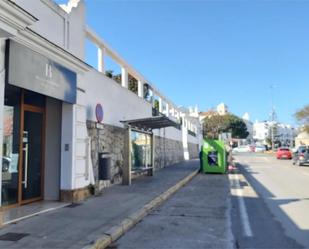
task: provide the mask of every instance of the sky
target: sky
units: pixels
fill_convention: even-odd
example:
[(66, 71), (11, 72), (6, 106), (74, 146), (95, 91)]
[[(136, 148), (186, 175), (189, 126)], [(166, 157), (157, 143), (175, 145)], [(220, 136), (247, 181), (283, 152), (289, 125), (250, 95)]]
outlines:
[[(88, 25), (100, 35), (112, 47), (135, 68), (160, 89), (163, 94), (173, 101), (176, 105), (189, 106), (198, 105), (199, 109), (203, 111), (210, 109), (223, 102), (229, 106), (230, 111), (241, 117), (247, 111), (252, 120), (268, 120), (272, 105), (272, 97), (277, 114), (278, 120), (285, 123), (296, 124), (293, 113), (309, 102), (309, 1), (274, 1), (250, 0), (246, 1), (170, 0), (86, 0)], [(92, 46), (86, 46), (90, 55), (86, 58), (90, 64), (96, 64), (95, 58), (96, 54)], [(58, 0), (58, 2), (67, 2), (64, 0)]]

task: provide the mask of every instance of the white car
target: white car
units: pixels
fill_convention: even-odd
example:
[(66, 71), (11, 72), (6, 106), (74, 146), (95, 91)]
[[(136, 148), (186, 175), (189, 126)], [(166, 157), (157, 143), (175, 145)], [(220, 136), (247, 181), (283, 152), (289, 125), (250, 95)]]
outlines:
[(233, 148), (232, 152), (237, 152), (235, 153), (242, 152), (252, 152), (252, 150), (250, 146), (248, 145), (244, 145), (242, 146), (241, 146)]
[(266, 149), (265, 145), (259, 145), (261, 146), (256, 146), (255, 148), (255, 152), (265, 152), (266, 150)]

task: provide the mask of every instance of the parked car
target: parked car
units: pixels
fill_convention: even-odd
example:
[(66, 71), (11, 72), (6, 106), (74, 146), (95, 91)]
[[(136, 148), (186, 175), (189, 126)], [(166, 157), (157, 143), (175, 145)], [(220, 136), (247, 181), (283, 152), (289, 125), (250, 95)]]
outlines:
[(277, 160), (278, 159), (292, 159), (292, 153), (289, 148), (281, 147), (280, 149), (279, 147), (276, 153)]
[(266, 146), (264, 145), (260, 145), (255, 147), (255, 152), (265, 152), (266, 150)]
[(252, 152), (252, 147), (248, 145), (241, 145), (243, 146), (236, 147), (232, 149), (232, 152), (237, 152), (235, 153), (242, 152)]
[(293, 165), (297, 164), (295, 165), (301, 166), (306, 163), (309, 163), (309, 147), (304, 146), (300, 146), (300, 148), (299, 146), (294, 154), (293, 152)]

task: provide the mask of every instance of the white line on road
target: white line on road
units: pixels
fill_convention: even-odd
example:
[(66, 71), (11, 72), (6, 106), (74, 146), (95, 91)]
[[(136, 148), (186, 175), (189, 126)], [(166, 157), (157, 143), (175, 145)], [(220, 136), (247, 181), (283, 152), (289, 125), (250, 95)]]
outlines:
[(237, 194), (240, 211), (241, 220), (243, 225), (244, 233), (245, 236), (248, 237), (252, 237), (253, 235), (249, 220), (246, 206), (244, 201), (242, 192), (239, 181), (239, 178), (237, 174), (235, 174), (235, 182), (236, 192)]

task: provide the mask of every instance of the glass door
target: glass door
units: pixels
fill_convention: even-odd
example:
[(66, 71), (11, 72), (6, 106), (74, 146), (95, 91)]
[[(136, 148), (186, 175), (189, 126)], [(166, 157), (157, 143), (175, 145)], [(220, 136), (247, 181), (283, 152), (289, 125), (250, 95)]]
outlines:
[(43, 139), (44, 135), (43, 133), (44, 121), (44, 112), (41, 108), (29, 106), (25, 105), (23, 118), (24, 122), (23, 126), (22, 143), (22, 154), (23, 158), (22, 163), (22, 177), (21, 181), (22, 187), (22, 204), (29, 202), (37, 200), (42, 198), (42, 189), (43, 161), (43, 157), (44, 143)]
[(45, 117), (45, 96), (18, 88), (7, 84), (5, 87), (4, 106), (3, 131), (2, 170), (2, 196), (1, 205), (7, 207), (11, 207), (42, 199), (43, 195), (43, 177), (44, 153), (45, 147), (44, 143)]
[(19, 168), (20, 152), (20, 128), (21, 106), (20, 104), (21, 100), (21, 94), (20, 89), (13, 87), (7, 87), (4, 98), (3, 125), (3, 139), (2, 162), (2, 206), (13, 206), (18, 204), (19, 198), (19, 180), (20, 172)]

